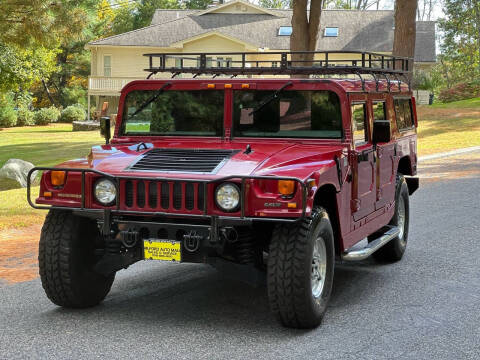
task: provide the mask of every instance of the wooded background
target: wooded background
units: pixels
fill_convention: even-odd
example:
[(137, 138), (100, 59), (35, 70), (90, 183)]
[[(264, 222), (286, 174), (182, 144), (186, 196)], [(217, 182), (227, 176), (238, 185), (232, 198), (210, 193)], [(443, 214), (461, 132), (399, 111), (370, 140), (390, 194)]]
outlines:
[[(86, 108), (87, 81), (90, 70), (90, 53), (85, 48), (85, 44), (93, 40), (125, 32), (149, 25), (156, 8), (172, 8), (202, 9), (211, 4), (213, 0), (47, 0), (1, 0), (0, 5), (0, 120), (6, 109), (35, 109), (52, 106), (64, 108), (78, 103), (80, 107)], [(416, 73), (413, 80), (416, 87), (429, 90), (438, 94), (445, 93), (453, 89), (480, 86), (480, 0), (410, 0), (397, 1), (395, 17), (396, 24), (394, 54), (412, 56), (414, 48), (415, 19), (424, 20), (432, 19), (438, 8), (443, 8), (443, 16), (438, 20), (439, 48), (438, 64), (430, 73)], [(393, 9), (394, 2), (390, 0), (313, 0), (257, 0), (258, 5), (274, 8), (294, 7), (292, 43), (292, 50), (313, 49), (318, 38), (318, 31), (323, 9), (355, 9), (360, 10)]]

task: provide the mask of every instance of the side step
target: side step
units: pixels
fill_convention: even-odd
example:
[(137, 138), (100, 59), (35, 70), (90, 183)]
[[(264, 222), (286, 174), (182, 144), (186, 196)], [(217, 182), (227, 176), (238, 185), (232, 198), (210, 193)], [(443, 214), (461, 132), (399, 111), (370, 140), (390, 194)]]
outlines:
[(367, 258), (386, 244), (390, 241), (394, 239), (399, 236), (400, 231), (398, 227), (394, 226), (387, 226), (386, 229), (387, 229), (380, 237), (369, 243), (366, 247), (356, 250), (348, 251), (341, 255), (342, 260), (349, 261), (358, 261), (363, 260)]

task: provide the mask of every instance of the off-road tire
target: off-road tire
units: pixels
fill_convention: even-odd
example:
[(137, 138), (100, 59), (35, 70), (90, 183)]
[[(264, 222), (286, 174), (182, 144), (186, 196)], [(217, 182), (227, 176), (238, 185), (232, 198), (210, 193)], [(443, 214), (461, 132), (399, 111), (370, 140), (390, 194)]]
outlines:
[(50, 210), (42, 228), (39, 249), (39, 266), (42, 285), (48, 298), (56, 305), (71, 308), (85, 308), (95, 306), (105, 298), (111, 288), (115, 275), (106, 277), (93, 271), (93, 266), (95, 262), (95, 248), (99, 240), (98, 231), (95, 222), (86, 218), (75, 216), (70, 211)]
[[(311, 216), (295, 224), (278, 224), (274, 229), (269, 249), (267, 277), (268, 296), (271, 310), (284, 326), (295, 328), (314, 328), (320, 324), (325, 313), (330, 296), (333, 282), (335, 253), (334, 248), (334, 236), (330, 220), (327, 211), (320, 207), (316, 207), (312, 212)], [(326, 269), (325, 280), (321, 294), (316, 299), (313, 295), (311, 280), (314, 242), (320, 237), (325, 244), (326, 254)]]
[[(394, 215), (389, 224), (392, 226), (399, 226), (399, 204), (401, 203), (400, 199), (403, 199), (404, 209), (404, 219), (403, 234), (402, 234), (389, 242), (384, 246), (373, 254), (373, 257), (379, 262), (390, 263), (400, 261), (405, 253), (408, 239), (409, 225), (409, 191), (404, 177), (402, 174), (398, 174), (396, 180), (395, 209)], [(376, 236), (374, 235), (369, 237), (369, 241), (373, 241)]]

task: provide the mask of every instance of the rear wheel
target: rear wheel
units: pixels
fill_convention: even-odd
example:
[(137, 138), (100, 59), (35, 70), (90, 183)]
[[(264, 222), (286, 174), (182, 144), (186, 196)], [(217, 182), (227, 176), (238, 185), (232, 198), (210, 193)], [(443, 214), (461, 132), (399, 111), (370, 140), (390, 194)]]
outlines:
[(72, 308), (84, 308), (96, 305), (102, 301), (108, 293), (114, 280), (115, 275), (106, 276), (96, 273), (93, 269), (96, 262), (95, 250), (98, 246), (101, 239), (95, 222), (86, 218), (75, 216), (70, 211), (51, 210), (48, 214), (42, 229), (39, 247), (39, 266), (42, 285), (49, 299), (57, 305)]
[(296, 328), (313, 328), (320, 324), (327, 307), (332, 288), (334, 271), (334, 240), (332, 228), (328, 214), (325, 209), (318, 207), (313, 210), (311, 217), (298, 224), (278, 224), (273, 233), (269, 251), (268, 268), (268, 293), (271, 310), (284, 326)]
[[(373, 254), (373, 257), (380, 262), (395, 262), (401, 260), (405, 252), (408, 240), (409, 226), (409, 195), (408, 188), (404, 176), (398, 173), (396, 185), (395, 208), (394, 216), (388, 225), (399, 227), (399, 236), (392, 240)], [(376, 236), (374, 235), (369, 237), (369, 241), (373, 241)]]

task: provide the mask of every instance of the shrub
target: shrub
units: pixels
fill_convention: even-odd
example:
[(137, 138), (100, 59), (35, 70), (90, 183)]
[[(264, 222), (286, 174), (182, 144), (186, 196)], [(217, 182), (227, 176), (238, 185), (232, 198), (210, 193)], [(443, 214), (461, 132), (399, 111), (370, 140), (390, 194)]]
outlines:
[(473, 98), (480, 97), (480, 81), (474, 81), (470, 82), (460, 83), (456, 85), (449, 89), (445, 89), (441, 90), (439, 96), (439, 100), (446, 103), (456, 101), (469, 99)]
[(52, 106), (52, 107), (40, 109), (35, 113), (34, 120), (36, 125), (46, 125), (52, 122), (56, 122), (60, 116), (60, 112), (57, 108)]
[(5, 127), (12, 127), (16, 125), (17, 121), (17, 114), (16, 114), (11, 96), (7, 95), (0, 95), (0, 128)]
[(29, 110), (26, 108), (19, 108), (17, 112), (17, 126), (28, 126), (35, 125), (34, 116), (34, 112)]
[(71, 123), (74, 121), (84, 121), (86, 117), (85, 111), (84, 111), (83, 107), (82, 107), (78, 105), (71, 105), (73, 106), (69, 106), (62, 111), (59, 121), (62, 122)]

